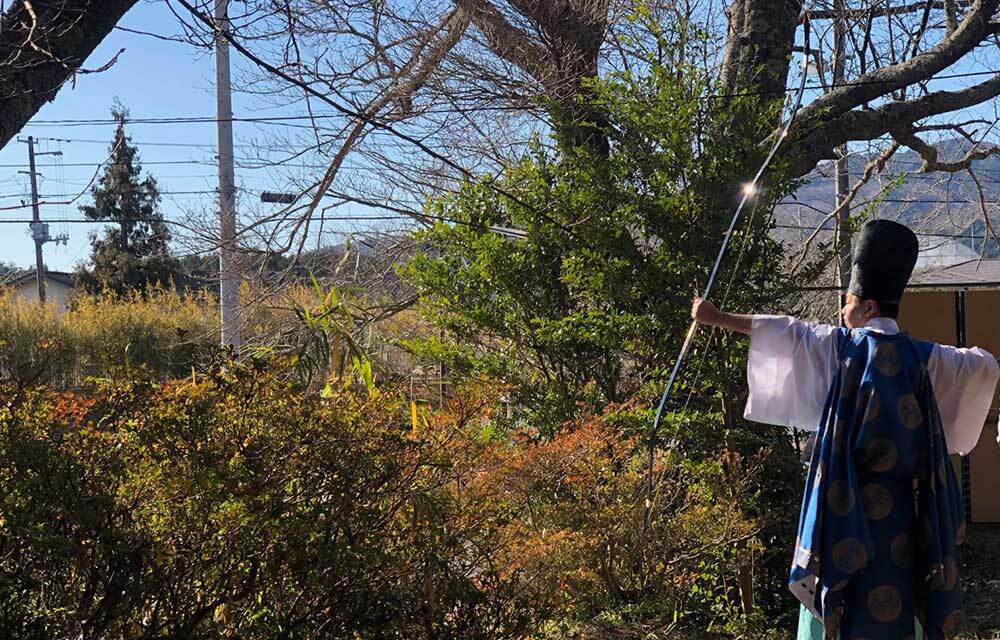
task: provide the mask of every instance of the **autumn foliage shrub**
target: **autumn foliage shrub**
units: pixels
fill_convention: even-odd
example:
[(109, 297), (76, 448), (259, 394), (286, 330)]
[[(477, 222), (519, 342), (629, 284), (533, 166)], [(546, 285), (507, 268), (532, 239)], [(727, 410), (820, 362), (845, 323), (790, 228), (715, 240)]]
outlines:
[(385, 394), (364, 402), (350, 396), (305, 399), (258, 361), (221, 368), (212, 376), (165, 384), (142, 382), (110, 383), (90, 397), (33, 395), (3, 417), (0, 464), (0, 627), (20, 638), (301, 637), (487, 638), (517, 636), (535, 615), (534, 592), (481, 558), (475, 535), (456, 514), (447, 491), (451, 479), (441, 448), (412, 439), (404, 404)]
[(495, 389), (460, 391), (443, 411), (415, 405), (391, 389), (343, 391), (305, 396), (274, 363), (252, 359), (168, 383), (107, 381), (86, 395), (36, 389), (4, 404), (0, 418), (0, 636), (23, 638), (520, 638), (544, 633), (633, 607), (670, 624), (724, 625), (735, 611), (736, 542), (755, 555), (756, 522), (741, 510), (736, 488), (752, 485), (752, 465), (734, 454), (700, 462), (677, 450), (656, 455), (654, 493), (648, 502), (643, 450), (628, 424), (645, 416), (626, 406), (569, 425), (549, 440), (495, 410)]

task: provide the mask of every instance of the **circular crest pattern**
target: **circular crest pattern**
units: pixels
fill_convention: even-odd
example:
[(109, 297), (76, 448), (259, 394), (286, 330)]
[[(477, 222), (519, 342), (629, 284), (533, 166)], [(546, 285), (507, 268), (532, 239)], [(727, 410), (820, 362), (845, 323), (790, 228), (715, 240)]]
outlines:
[(833, 562), (835, 567), (842, 572), (846, 574), (853, 574), (863, 567), (868, 561), (868, 555), (867, 550), (862, 542), (856, 538), (844, 538), (835, 545), (832, 551)]
[(886, 438), (877, 437), (872, 439), (864, 449), (863, 456), (863, 464), (869, 470), (877, 472), (884, 472), (888, 471), (894, 467), (898, 459), (898, 451), (896, 446), (890, 439)]
[(878, 483), (872, 483), (865, 486), (862, 490), (862, 503), (865, 517), (871, 520), (881, 520), (888, 516), (892, 510), (893, 506), (893, 500), (891, 492), (883, 485)]
[(912, 568), (914, 551), (913, 546), (913, 541), (909, 534), (905, 533), (901, 533), (894, 538), (891, 543), (890, 550), (893, 563), (901, 569), (906, 570)]
[(880, 410), (880, 399), (878, 393), (871, 387), (867, 387), (859, 396), (858, 409), (858, 413), (864, 417), (864, 422), (867, 423), (871, 422), (877, 418)]
[(876, 369), (885, 376), (892, 377), (897, 375), (901, 368), (901, 363), (899, 354), (895, 344), (888, 342), (884, 342), (876, 347), (873, 359), (873, 363)]
[(902, 424), (908, 429), (915, 429), (923, 423), (923, 415), (918, 402), (914, 395), (912, 394), (906, 394), (900, 397), (897, 404), (897, 410)]
[(885, 585), (874, 588), (868, 595), (868, 604), (869, 612), (875, 620), (885, 623), (895, 622), (900, 616), (902, 612), (902, 598), (899, 590), (890, 585)]
[(854, 507), (856, 498), (853, 489), (843, 481), (837, 480), (829, 484), (827, 491), (827, 502), (833, 512), (839, 516), (845, 516), (849, 514)]

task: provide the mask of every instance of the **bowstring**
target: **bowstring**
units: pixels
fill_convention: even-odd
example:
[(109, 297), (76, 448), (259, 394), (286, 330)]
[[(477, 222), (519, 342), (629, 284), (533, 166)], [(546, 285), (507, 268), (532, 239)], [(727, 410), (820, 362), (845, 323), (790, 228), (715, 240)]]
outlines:
[[(735, 264), (731, 272), (721, 300), (721, 307), (725, 307), (729, 299), (743, 259), (750, 241), (750, 237), (747, 233), (742, 240)], [(698, 358), (698, 364), (693, 382), (689, 387), (682, 410), (683, 413), (688, 410), (690, 403), (701, 377), (706, 358)], [(759, 204), (755, 202), (750, 211), (750, 215), (747, 221), (746, 228), (752, 228)], [(707, 349), (716, 333), (716, 328), (711, 326), (705, 347)]]
[[(726, 285), (721, 301), (721, 307), (726, 307), (734, 286), (736, 278), (739, 273), (740, 266), (745, 255), (751, 238), (749, 234), (745, 234), (737, 254), (737, 258)], [(682, 411), (687, 411), (696, 388), (700, 380), (706, 359), (703, 357), (698, 359), (698, 364), (693, 383), (689, 386)], [(744, 228), (751, 229), (757, 213), (759, 202), (755, 201), (750, 210), (750, 215)], [(707, 344), (711, 344), (711, 340), (715, 335), (717, 327), (712, 326), (709, 332)]]
[[(705, 287), (702, 298), (707, 299), (710, 294), (741, 214), (748, 201), (755, 194), (757, 185), (776, 154), (782, 142), (786, 138), (800, 108), (806, 85), (809, 61), (811, 54), (810, 20), (808, 10), (803, 17), (804, 37), (803, 60), (800, 83), (792, 110), (786, 122), (780, 125), (775, 132), (776, 138), (766, 158), (750, 182), (745, 186), (742, 197), (732, 217)], [(644, 528), (648, 528), (653, 492), (653, 463), (659, 427), (666, 405), (680, 369), (689, 351), (697, 333), (698, 321), (692, 320), (662, 395), (654, 417), (647, 449), (647, 484), (646, 511), (644, 519)], [(694, 392), (692, 387), (689, 394)]]

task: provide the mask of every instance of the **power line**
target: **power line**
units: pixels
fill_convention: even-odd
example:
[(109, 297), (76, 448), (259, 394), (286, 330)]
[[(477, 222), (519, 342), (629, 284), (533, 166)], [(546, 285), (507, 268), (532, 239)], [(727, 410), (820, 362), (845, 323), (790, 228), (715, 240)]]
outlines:
[[(150, 146), (179, 147), (208, 149), (215, 148), (215, 144), (211, 143), (204, 144), (190, 143), (158, 142), (143, 142), (135, 141), (130, 138), (129, 143), (135, 145)], [(109, 140), (77, 139), (46, 137), (38, 137), (37, 140), (71, 143), (96, 144), (109, 145)], [(247, 148), (254, 148), (256, 145), (235, 145)]]
[[(343, 118), (342, 114), (316, 114), (310, 115), (234, 117), (221, 119), (213, 116), (177, 116), (134, 118), (127, 119), (126, 124), (216, 124), (221, 122), (268, 124), (280, 124), (293, 122)], [(93, 119), (55, 119), (33, 120), (27, 126), (103, 126), (118, 125), (117, 119), (95, 118)], [(806, 90), (827, 90), (845, 87), (894, 84), (895, 80), (859, 80), (836, 83), (833, 87), (820, 84), (804, 86)], [(798, 87), (762, 91), (740, 92), (704, 96), (705, 99), (715, 99), (748, 96), (776, 95), (796, 92)], [(925, 79), (928, 81), (969, 78), (1000, 74), (1000, 69), (938, 75)]]
[[(216, 194), (217, 190), (194, 190), (192, 191), (161, 191), (157, 193), (160, 195), (195, 195)], [(58, 194), (39, 194), (39, 198), (56, 198), (71, 197), (81, 195), (78, 193), (60, 193)], [(0, 195), (0, 198), (4, 198), (8, 199), (15, 198), (23, 198), (30, 197), (30, 194), (8, 194), (6, 195)]]
[(956, 199), (913, 199), (901, 198), (899, 199), (882, 199), (877, 201), (881, 202), (903, 204), (981, 204), (1000, 204), (1000, 200), (986, 200)]
[[(914, 231), (914, 234), (918, 236), (947, 238), (973, 240), (986, 240), (991, 239), (981, 235), (967, 234), (928, 232)], [(836, 232), (836, 227), (802, 225), (782, 224), (774, 224), (773, 228), (812, 231), (818, 231)]]
[[(154, 118), (142, 118), (128, 119), (124, 124), (217, 124), (221, 122), (239, 123), (286, 124), (294, 121), (331, 119), (344, 117), (336, 114), (319, 114), (315, 115), (260, 117), (236, 117), (222, 119), (210, 116), (185, 116)], [(64, 127), (85, 126), (102, 126), (117, 125), (119, 121), (112, 119), (58, 119), (56, 120), (32, 120), (28, 126)]]
[[(977, 199), (973, 200), (969, 199), (939, 199), (877, 198), (857, 203), (858, 206), (865, 206), (872, 203), (911, 204), (981, 204), (1000, 204), (1000, 200), (993, 200), (985, 199), (981, 201)], [(821, 211), (816, 207), (807, 202), (794, 200), (788, 201), (783, 200), (775, 203), (775, 206), (803, 206), (815, 209)]]
[[(319, 216), (312, 217), (311, 220), (330, 222), (353, 221), (396, 221), (404, 219), (414, 219), (410, 216), (398, 215), (380, 215), (378, 216), (343, 216), (333, 217), (327, 216), (323, 217)], [(98, 220), (65, 218), (63, 219), (47, 219), (46, 223), (57, 224), (118, 224), (117, 220)], [(129, 222), (162, 222), (170, 224), (182, 224), (179, 220), (165, 218), (130, 218)], [(30, 224), (32, 219), (0, 219), (0, 224)], [(464, 223), (453, 220), (453, 222), (470, 226), (479, 226), (472, 223)], [(439, 216), (423, 216), (437, 218)]]
[[(942, 183), (947, 182), (955, 182), (974, 183), (975, 181), (970, 177), (955, 175), (950, 172), (938, 171), (940, 172), (921, 173), (877, 174), (883, 177), (892, 178), (900, 177), (905, 175), (907, 179), (913, 178), (923, 180), (940, 180)], [(1000, 178), (989, 176), (981, 176), (977, 179), (982, 183), (993, 184), (1000, 184)], [(817, 174), (814, 179), (817, 180), (830, 180), (833, 176)], [(853, 170), (848, 173), (853, 176), (864, 176), (866, 172)], [(992, 173), (992, 170), (982, 169), (975, 169), (979, 172)]]
[[(237, 158), (238, 166), (241, 170), (253, 170), (270, 169), (279, 167), (292, 168), (299, 168), (315, 170), (326, 170), (326, 166), (284, 162), (280, 160), (268, 160), (260, 158)], [(181, 165), (215, 166), (217, 162), (206, 160), (176, 160), (174, 161), (140, 161), (141, 166)], [(37, 164), (36, 168), (85, 167), (91, 168), (101, 166), (125, 166), (120, 163), (80, 162), (78, 163), (46, 164)], [(360, 171), (370, 170), (369, 168), (359, 165), (351, 165), (346, 163), (341, 166), (341, 170)], [(0, 164), (0, 168), (27, 168), (27, 164), (9, 163), (11, 164)], [(168, 179), (173, 176), (163, 176)]]
[[(798, 88), (787, 88), (781, 89), (741, 92), (705, 96), (705, 99), (720, 99), (724, 98), (778, 95), (796, 92)], [(812, 90), (817, 89), (827, 91), (844, 87), (895, 84), (895, 80), (870, 81), (859, 81), (838, 82), (835, 86), (807, 85), (805, 89)], [(985, 70), (978, 72), (968, 72), (935, 76), (925, 79), (926, 82), (937, 80), (956, 79), (1000, 74), (1000, 70)], [(911, 86), (918, 83), (911, 83), (904, 86)]]
[[(410, 220), (417, 216), (449, 222), (473, 228), (489, 229), (489, 226), (428, 214), (414, 214), (414, 216), (400, 215), (391, 215), (320, 217), (313, 217), (312, 220), (322, 220), (330, 222), (368, 221), (366, 222)], [(916, 231), (915, 235), (923, 237), (931, 237), (980, 241), (991, 240), (983, 235)], [(118, 224), (113, 220), (98, 220), (65, 218), (46, 220), (54, 224), (92, 224), (97, 225)], [(806, 225), (774, 224), (773, 228), (782, 229), (833, 232), (837, 230), (832, 227), (818, 227)], [(170, 224), (183, 224), (177, 221), (167, 218), (133, 218), (133, 222), (162, 222)], [(33, 220), (27, 219), (0, 219), (0, 224), (30, 224)], [(406, 231), (409, 229), (400, 229), (396, 231)], [(338, 230), (329, 230), (335, 232)]]
[[(88, 163), (73, 163), (51, 164), (37, 164), (36, 168), (77, 167), (116, 166), (123, 166), (122, 163), (111, 163), (92, 162)], [(198, 165), (214, 166), (214, 163), (209, 161), (187, 160), (178, 160), (174, 161), (144, 161), (140, 163), (144, 166), (147, 165), (189, 165), (193, 164)], [(0, 164), (0, 168), (22, 168), (28, 166), (25, 164), (13, 164)]]

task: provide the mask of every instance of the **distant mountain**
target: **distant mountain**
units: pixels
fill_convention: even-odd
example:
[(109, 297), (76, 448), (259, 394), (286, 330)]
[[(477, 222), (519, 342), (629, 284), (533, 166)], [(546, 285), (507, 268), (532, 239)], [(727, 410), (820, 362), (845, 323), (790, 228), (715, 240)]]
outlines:
[[(858, 214), (873, 205), (872, 217), (894, 219), (911, 226), (921, 236), (921, 245), (929, 250), (949, 241), (963, 244), (978, 252), (982, 250), (985, 227), (982, 208), (979, 202), (979, 187), (982, 191), (993, 228), (1000, 231), (1000, 216), (996, 205), (1000, 202), (1000, 155), (973, 162), (972, 168), (979, 181), (979, 186), (968, 172), (952, 174), (942, 173), (918, 173), (922, 163), (918, 153), (899, 150), (887, 164), (881, 176), (875, 176), (862, 188), (852, 204), (852, 214)], [(835, 207), (835, 166), (833, 162), (821, 164), (807, 179), (807, 183), (775, 209), (778, 226), (777, 234), (781, 239), (794, 245), (810, 233)], [(935, 144), (941, 161), (953, 161), (963, 158), (973, 145), (964, 139), (949, 139)], [(855, 154), (849, 161), (851, 187), (863, 176), (868, 158)], [(1000, 256), (1000, 249), (995, 241), (988, 241), (987, 254)], [(821, 233), (821, 239), (830, 240), (832, 236), (833, 222), (827, 222), (830, 231)], [(883, 190), (887, 190), (881, 203), (875, 206), (875, 201)], [(894, 181), (903, 173), (909, 174), (895, 187)]]

